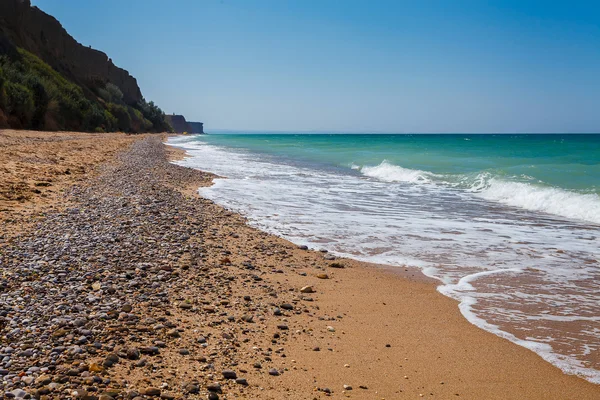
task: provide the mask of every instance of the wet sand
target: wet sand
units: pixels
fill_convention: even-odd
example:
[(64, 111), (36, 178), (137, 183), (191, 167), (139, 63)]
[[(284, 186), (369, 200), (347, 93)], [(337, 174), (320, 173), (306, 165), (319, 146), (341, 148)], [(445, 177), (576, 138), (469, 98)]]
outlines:
[[(3, 347), (35, 349), (35, 360), (23, 353), (11, 352), (12, 365), (0, 365), (12, 378), (3, 390), (22, 390), (39, 397), (56, 398), (84, 394), (90, 398), (204, 398), (310, 399), (317, 398), (398, 399), (407, 398), (528, 399), (599, 399), (600, 386), (566, 375), (530, 351), (472, 326), (462, 317), (455, 301), (438, 294), (435, 283), (411, 269), (383, 268), (346, 259), (326, 260), (324, 253), (300, 249), (289, 242), (247, 226), (244, 218), (195, 195), (197, 187), (211, 184), (212, 175), (168, 164), (169, 158), (182, 157), (182, 152), (164, 146), (159, 135), (114, 140), (114, 153), (105, 153), (106, 146), (90, 145), (79, 162), (94, 159), (104, 163), (82, 174), (77, 182), (65, 182), (65, 191), (52, 198), (5, 200), (5, 210), (22, 210), (35, 204), (40, 225), (25, 228), (18, 237), (10, 234), (21, 226), (17, 218), (2, 219), (1, 262), (6, 283), (0, 292), (0, 307), (7, 309), (0, 324)], [(43, 251), (59, 253), (75, 266), (67, 271), (75, 281), (93, 278), (76, 293), (65, 292), (66, 298), (93, 296), (93, 302), (82, 301), (80, 309), (53, 309), (69, 322), (60, 327), (35, 312), (45, 294), (37, 289), (23, 299), (22, 292), (33, 284), (55, 285), (68, 291), (72, 284), (23, 276), (19, 268), (36, 260), (24, 250), (34, 248), (41, 239)], [(65, 239), (58, 238), (55, 229), (87, 244), (89, 227), (98, 228), (90, 237), (96, 241), (92, 247), (74, 246), (64, 253)], [(55, 346), (83, 349), (81, 353), (64, 352), (57, 356), (36, 339), (46, 334)], [(32, 365), (50, 365), (53, 358), (55, 369), (29, 372)], [(96, 348), (76, 343), (86, 331)], [(37, 149), (54, 133), (29, 143)], [(18, 162), (28, 166), (27, 151), (22, 151)], [(42, 266), (44, 274), (55, 274), (54, 265)], [(103, 318), (98, 310), (113, 311), (114, 318)], [(37, 179), (21, 169), (25, 182)], [(28, 318), (22, 318), (16, 309), (29, 310)], [(61, 152), (72, 154), (65, 140)], [(35, 336), (24, 332), (35, 324)], [(35, 377), (31, 384), (18, 375)], [(85, 315), (83, 329), (76, 321)], [(98, 139), (89, 134), (84, 141)], [(82, 226), (72, 226), (79, 219)]]

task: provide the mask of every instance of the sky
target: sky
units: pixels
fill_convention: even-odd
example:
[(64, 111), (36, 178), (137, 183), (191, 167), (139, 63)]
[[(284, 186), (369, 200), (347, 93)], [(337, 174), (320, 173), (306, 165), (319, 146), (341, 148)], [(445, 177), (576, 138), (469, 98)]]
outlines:
[(219, 129), (271, 131), (368, 132), (479, 132), (600, 132), (600, 1), (508, 1), (295, 0), (88, 0), (82, 1), (32, 0), (32, 4), (57, 18), (77, 41), (103, 51), (118, 65), (136, 77), (146, 100), (152, 100), (168, 113), (184, 114), (187, 120), (204, 122), (206, 132)]

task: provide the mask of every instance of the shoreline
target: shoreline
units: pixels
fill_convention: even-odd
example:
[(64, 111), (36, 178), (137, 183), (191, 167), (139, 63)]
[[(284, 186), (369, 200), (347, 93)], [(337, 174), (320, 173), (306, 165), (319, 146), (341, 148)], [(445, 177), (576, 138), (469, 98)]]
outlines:
[[(213, 175), (171, 164), (172, 153), (159, 136), (138, 137), (130, 146), (123, 146), (115, 162), (103, 163), (97, 175), (89, 176), (66, 193), (65, 210), (49, 210), (35, 229), (26, 229), (16, 241), (0, 241), (3, 276), (0, 308), (6, 309), (0, 334), (16, 352), (7, 353), (12, 362), (8, 367), (3, 363), (3, 391), (23, 390), (40, 398), (79, 397), (85, 392), (87, 398), (207, 398), (314, 399), (327, 398), (388, 399), (421, 397), (507, 399), (598, 398), (600, 387), (559, 370), (528, 350), (473, 326), (459, 313), (457, 302), (437, 292), (434, 283), (349, 259), (337, 259), (345, 268), (333, 268), (322, 252), (303, 250), (287, 241), (248, 226), (245, 218), (197, 195), (197, 187), (211, 183)], [(46, 265), (35, 260), (37, 246), (44, 246), (40, 253), (50, 257)], [(69, 279), (47, 278), (61, 273)], [(43, 316), (57, 314), (63, 322)], [(28, 311), (26, 319), (15, 310)], [(313, 293), (302, 293), (310, 285)], [(65, 271), (61, 263), (72, 266)]]
[[(396, 266), (372, 263), (345, 256), (335, 258), (337, 259), (355, 262), (361, 268), (374, 271), (387, 273), (400, 279), (411, 280), (428, 283), (434, 286), (438, 294), (456, 303), (456, 307), (461, 315), (470, 325), (504, 340), (508, 341), (517, 346), (527, 350), (533, 353), (545, 362), (551, 365), (565, 375), (570, 376), (574, 376), (594, 385), (598, 384), (587, 380), (585, 376), (575, 373), (577, 372), (569, 373), (548, 361), (545, 356), (536, 352), (532, 349), (535, 343), (522, 340), (515, 337), (510, 333), (493, 329), (487, 329), (483, 327), (488, 322), (482, 322), (472, 321), (471, 319), (479, 320), (478, 317), (469, 317), (463, 313), (461, 302), (439, 290), (443, 286), (440, 280), (426, 275), (419, 267), (405, 266)], [(175, 145), (171, 145), (165, 142), (165, 145), (174, 149), (179, 155), (171, 160), (175, 162), (190, 157), (185, 150)], [(288, 242), (288, 240), (277, 235), (274, 235)], [(310, 251), (318, 251), (318, 249), (313, 249)], [(202, 198), (198, 193), (197, 197)]]

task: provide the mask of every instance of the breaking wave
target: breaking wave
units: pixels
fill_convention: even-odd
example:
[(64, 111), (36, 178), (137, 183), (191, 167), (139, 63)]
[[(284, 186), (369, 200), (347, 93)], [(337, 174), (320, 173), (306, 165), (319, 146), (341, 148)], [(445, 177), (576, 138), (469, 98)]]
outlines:
[(399, 182), (448, 186), (464, 190), (486, 200), (498, 202), (510, 206), (538, 212), (542, 212), (568, 218), (600, 224), (600, 195), (593, 193), (580, 193), (560, 188), (545, 186), (539, 183), (510, 181), (508, 177), (500, 177), (489, 172), (484, 172), (474, 175), (442, 175), (427, 171), (406, 168), (384, 161), (376, 166), (357, 166), (353, 165), (353, 169), (357, 169), (365, 176), (387, 182)]

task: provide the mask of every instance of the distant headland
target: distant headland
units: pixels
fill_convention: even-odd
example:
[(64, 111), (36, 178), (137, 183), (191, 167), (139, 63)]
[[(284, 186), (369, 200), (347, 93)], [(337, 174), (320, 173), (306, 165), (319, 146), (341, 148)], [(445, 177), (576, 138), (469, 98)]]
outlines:
[(185, 117), (182, 115), (171, 114), (173, 115), (166, 115), (166, 118), (172, 127), (174, 132), (179, 133), (185, 133), (204, 134), (202, 122), (196, 122), (186, 121)]

